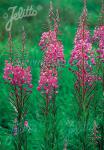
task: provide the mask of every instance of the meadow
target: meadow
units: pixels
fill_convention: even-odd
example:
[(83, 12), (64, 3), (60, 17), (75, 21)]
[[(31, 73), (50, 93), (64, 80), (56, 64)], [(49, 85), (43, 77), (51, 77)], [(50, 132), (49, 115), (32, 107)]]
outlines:
[[(96, 86), (93, 92), (93, 99), (90, 104), (89, 109), (89, 117), (87, 127), (87, 133), (85, 146), (83, 143), (84, 136), (83, 132), (83, 121), (79, 123), (78, 113), (79, 107), (75, 95), (75, 88), (74, 84), (76, 80), (76, 76), (69, 69), (70, 67), (69, 60), (71, 56), (71, 53), (74, 47), (74, 40), (80, 20), (81, 15), (83, 10), (83, 0), (52, 0), (54, 10), (58, 9), (60, 18), (59, 27), (59, 34), (58, 38), (62, 43), (64, 47), (63, 53), (64, 53), (65, 64), (58, 68), (58, 93), (56, 96), (55, 103), (57, 112), (55, 117), (55, 139), (53, 145), (55, 146), (50, 147), (50, 144), (45, 143), (45, 141), (51, 142), (47, 138), (49, 138), (51, 139), (51, 131), (53, 123), (51, 116), (52, 111), (47, 119), (51, 120), (49, 131), (46, 139), (44, 139), (45, 129), (46, 129), (44, 116), (41, 109), (44, 109), (45, 104), (44, 98), (40, 91), (37, 90), (39, 78), (40, 78), (41, 64), (43, 62), (44, 54), (41, 50), (39, 43), (43, 32), (49, 32), (49, 21), (48, 23), (49, 16), (50, 0), (13, 0), (9, 1), (5, 0), (0, 0), (0, 150), (16, 150), (14, 142), (13, 142), (15, 137), (13, 134), (14, 130), (16, 114), (13, 107), (10, 102), (9, 97), (10, 92), (10, 88), (3, 78), (5, 65), (5, 61), (10, 59), (10, 45), (9, 36), (10, 32), (12, 36), (12, 48), (14, 60), (19, 55), (22, 48), (23, 44), (22, 45), (23, 32), (25, 32), (25, 47), (26, 55), (25, 59), (27, 60), (26, 64), (27, 64), (31, 67), (32, 81), (33, 86), (28, 105), (28, 112), (25, 119), (28, 123), (26, 130), (25, 135), (22, 140), (24, 144), (27, 138), (27, 147), (21, 149), (17, 148), (17, 150), (69, 150), (103, 150), (104, 146), (104, 98), (103, 87), (101, 82), (95, 82)], [(87, 18), (88, 25), (88, 29), (93, 37), (95, 27), (98, 26), (101, 7), (101, 0), (88, 0), (87, 2), (88, 20)], [(32, 6), (36, 13), (34, 16), (25, 17), (12, 21), (11, 32), (7, 31), (6, 26), (11, 15), (11, 13), (8, 8), (16, 6), (16, 11), (18, 14), (19, 9), (22, 8), (26, 9), (28, 6)], [(94, 74), (98, 73), (97, 67), (94, 67)], [(95, 44), (93, 47), (94, 51), (96, 48)], [(101, 69), (99, 73), (101, 75)]]

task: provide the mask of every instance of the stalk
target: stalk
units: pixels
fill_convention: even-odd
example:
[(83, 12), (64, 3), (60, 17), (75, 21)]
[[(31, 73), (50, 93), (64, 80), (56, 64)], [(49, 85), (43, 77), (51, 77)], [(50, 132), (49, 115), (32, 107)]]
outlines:
[[(25, 114), (27, 111), (27, 107), (26, 103), (28, 99), (31, 92), (31, 90), (32, 86), (31, 81), (32, 80), (31, 73), (29, 65), (26, 69), (23, 65), (24, 65), (24, 56), (25, 38), (25, 33), (24, 31), (22, 45), (23, 43), (22, 53), (21, 57), (17, 59), (18, 60), (17, 64), (14, 62), (12, 48), (12, 37), (10, 32), (9, 35), (9, 39), (10, 49), (9, 60), (10, 61), (6, 60), (6, 63), (4, 71), (4, 77), (3, 75), (4, 80), (6, 80), (8, 84), (9, 84), (11, 88), (10, 95), (10, 102), (13, 106), (14, 111), (16, 116), (16, 124), (13, 129), (14, 145), (16, 150), (27, 150), (27, 137), (25, 137), (26, 135), (24, 131), (25, 128), (23, 127), (28, 127), (28, 124), (25, 124)], [(19, 59), (20, 59), (21, 63), (20, 65)]]
[(55, 96), (56, 90), (54, 88), (54, 95), (52, 101), (52, 108), (53, 106), (52, 111), (52, 117), (53, 115), (52, 124), (53, 124), (52, 127), (52, 150), (56, 149), (55, 148), (56, 136), (56, 105)]
[[(83, 149), (86, 150), (87, 149), (86, 144), (87, 131), (87, 127), (88, 119), (86, 115), (86, 112), (84, 104), (85, 98), (85, 63), (84, 56), (85, 58), (84, 53), (84, 49), (82, 45), (82, 96), (83, 110), (83, 115), (84, 119), (83, 117), (84, 121), (84, 138)], [(84, 17), (84, 20), (82, 24), (83, 39), (84, 42), (85, 40), (85, 34), (84, 36), (85, 30), (84, 31), (85, 28), (85, 21), (86, 21)], [(86, 1), (84, 1), (84, 8), (86, 11)]]
[(49, 127), (48, 114), (48, 103), (49, 99), (48, 101), (48, 95), (46, 95), (46, 101), (45, 114), (45, 149), (48, 150), (49, 145), (48, 140), (49, 142), (48, 133)]
[[(72, 52), (71, 57), (69, 63), (70, 61), (71, 66), (77, 67), (77, 70), (73, 71), (75, 70), (69, 69), (75, 74), (77, 78), (75, 84), (75, 88), (76, 92), (75, 95), (78, 101), (78, 105), (80, 112), (80, 114), (78, 111), (79, 121), (80, 119), (78, 126), (79, 130), (82, 126), (83, 134), (83, 138), (82, 140), (80, 136), (80, 138), (82, 145), (82, 149), (85, 150), (87, 149), (87, 132), (89, 116), (89, 112), (90, 102), (93, 97), (92, 93), (94, 89), (93, 86), (93, 84), (96, 78), (96, 76), (94, 76), (89, 72), (88, 68), (92, 69), (92, 65), (88, 63), (96, 64), (94, 62), (94, 56), (92, 51), (91, 53), (91, 48), (92, 44), (90, 40), (90, 34), (89, 30), (86, 29), (87, 25), (86, 19), (87, 15), (86, 2), (86, 0), (84, 0), (84, 5), (83, 12), (81, 17), (80, 22), (75, 38), (74, 42), (75, 46)], [(92, 54), (91, 56), (90, 58), (90, 54)]]

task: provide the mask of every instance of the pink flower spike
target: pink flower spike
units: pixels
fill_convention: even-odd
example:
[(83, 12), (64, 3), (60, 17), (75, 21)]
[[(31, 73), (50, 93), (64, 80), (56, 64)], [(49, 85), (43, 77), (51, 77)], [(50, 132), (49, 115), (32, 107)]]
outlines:
[(30, 88), (32, 88), (33, 87), (31, 83), (32, 77), (30, 70), (30, 67), (25, 68), (27, 69), (21, 67), (21, 66), (16, 65), (18, 66), (13, 66), (13, 64), (9, 63), (7, 62), (9, 61), (6, 61), (6, 65), (4, 69), (4, 77), (3, 75), (4, 80), (7, 80), (10, 84), (15, 85), (16, 85), (21, 88), (22, 86), (26, 86)]

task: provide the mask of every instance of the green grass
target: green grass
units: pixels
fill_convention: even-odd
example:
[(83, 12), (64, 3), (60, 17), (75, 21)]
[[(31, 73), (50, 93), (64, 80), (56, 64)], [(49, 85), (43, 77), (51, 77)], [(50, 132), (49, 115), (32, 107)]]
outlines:
[[(5, 24), (8, 22), (2, 17), (9, 7), (17, 5), (19, 7), (25, 7), (31, 3), (36, 10), (40, 5), (42, 7), (38, 12), (37, 16), (29, 18), (26, 18), (13, 22), (12, 32), (14, 44), (13, 45), (13, 50), (21, 49), (21, 37), (22, 37), (21, 33), (23, 25), (26, 32), (26, 49), (29, 54), (29, 62), (32, 70), (33, 82), (34, 87), (33, 88), (33, 92), (31, 96), (31, 100), (29, 113), (27, 117), (29, 123), (30, 129), (28, 138), (29, 150), (41, 150), (40, 146), (43, 144), (43, 135), (44, 127), (42, 122), (42, 118), (39, 113), (39, 103), (43, 100), (40, 94), (37, 90), (38, 83), (40, 71), (40, 63), (43, 55), (38, 45), (42, 33), (48, 30), (47, 20), (49, 8), (49, 0), (28, 0), (24, 1), (18, 0), (17, 1), (13, 0), (9, 1), (5, 0), (0, 0), (0, 38), (0, 96), (0, 150), (13, 150), (12, 142), (12, 138), (11, 134), (13, 126), (12, 123), (13, 117), (12, 108), (9, 102), (8, 97), (9, 92), (8, 91), (8, 86), (4, 83), (3, 78), (3, 72), (5, 60), (9, 58), (7, 56), (9, 48), (8, 45), (8, 34), (5, 30)], [(68, 150), (81, 150), (80, 147), (78, 137), (78, 133), (76, 125), (77, 119), (76, 115), (77, 105), (73, 95), (73, 88), (74, 78), (71, 72), (68, 71), (69, 66), (68, 61), (70, 57), (71, 51), (73, 48), (73, 42), (74, 38), (77, 28), (79, 20), (80, 15), (83, 7), (82, 0), (53, 0), (54, 7), (59, 9), (61, 21), (60, 22), (60, 30), (61, 34), (60, 34), (59, 38), (62, 42), (64, 46), (64, 51), (66, 62), (66, 67), (60, 69), (61, 73), (59, 76), (59, 93), (56, 100), (58, 109), (57, 116), (57, 127), (59, 132), (59, 136), (58, 140), (59, 150), (63, 150), (64, 145), (67, 140), (69, 146)], [(100, 6), (100, 0), (89, 0), (88, 3), (88, 15), (89, 29), (92, 31), (97, 23), (99, 14)], [(91, 116), (89, 126), (89, 131), (91, 135), (89, 138), (89, 142), (93, 133), (92, 132), (94, 116), (93, 111), (93, 106), (91, 109)], [(91, 150), (96, 150), (92, 148)], [(99, 117), (98, 120), (99, 123)]]

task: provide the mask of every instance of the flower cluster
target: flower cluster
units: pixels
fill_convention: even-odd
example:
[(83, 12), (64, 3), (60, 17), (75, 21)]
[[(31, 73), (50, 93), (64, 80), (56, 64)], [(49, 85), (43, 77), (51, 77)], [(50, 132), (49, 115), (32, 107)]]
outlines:
[(81, 19), (79, 27), (76, 34), (74, 42), (75, 46), (72, 52), (71, 57), (69, 61), (70, 65), (72, 66), (76, 66), (78, 70), (79, 71), (74, 71), (74, 72), (77, 76), (78, 81), (80, 82), (80, 86), (84, 86), (83, 87), (87, 85), (91, 86), (93, 82), (94, 81), (98, 78), (97, 77), (92, 75), (91, 73), (92, 69), (92, 65), (95, 65), (94, 52), (92, 50), (92, 45), (90, 36), (90, 32), (87, 28), (86, 19), (87, 15), (87, 11), (85, 7), (81, 18)]
[(43, 91), (44, 89), (47, 95), (48, 93), (52, 92), (53, 89), (57, 89), (58, 88), (58, 84), (56, 83), (58, 83), (57, 78), (57, 72), (55, 68), (51, 69), (51, 70), (47, 68), (46, 68), (41, 71), (41, 72), (39, 84), (38, 89), (39, 91), (43, 89)]
[(6, 65), (4, 69), (4, 74), (3, 78), (8, 81), (11, 83), (9, 84), (15, 85), (21, 87), (24, 85), (26, 85), (30, 88), (32, 88), (32, 86), (31, 82), (32, 78), (30, 70), (30, 67), (27, 67), (25, 70), (23, 67), (16, 65), (18, 66), (13, 66), (13, 64), (12, 63), (8, 63), (8, 61), (6, 61)]
[(50, 30), (48, 32), (44, 32), (41, 37), (41, 39), (39, 43), (39, 45), (41, 48), (44, 54), (44, 59), (42, 63), (40, 77), (39, 84), (37, 89), (42, 92), (51, 96), (53, 91), (57, 94), (56, 88), (57, 89), (58, 87), (58, 75), (57, 70), (58, 66), (65, 63), (63, 51), (63, 46), (61, 42), (62, 41), (59, 41), (57, 37), (58, 33), (59, 22), (59, 18), (58, 9), (55, 15), (53, 11), (53, 9), (52, 2), (50, 2), (49, 19), (50, 26)]
[(83, 75), (81, 71), (76, 71), (75, 74), (77, 75), (78, 79), (76, 83), (76, 87), (77, 86), (79, 81), (81, 87), (82, 86), (84, 85), (85, 87), (90, 86), (92, 86), (94, 81), (101, 80), (101, 77), (96, 77), (98, 76), (93, 75), (89, 72), (85, 70), (84, 74), (84, 78), (83, 79)]
[(74, 42), (75, 46), (72, 52), (70, 60), (70, 64), (72, 65), (76, 65), (78, 68), (83, 62), (83, 58), (84, 60), (85, 65), (84, 63), (84, 65), (88, 66), (89, 62), (92, 62), (92, 64), (95, 64), (94, 56), (94, 52), (92, 50), (92, 46), (90, 38), (90, 34), (89, 30), (86, 29), (81, 26), (81, 28), (80, 26), (76, 34)]
[(93, 41), (98, 41), (99, 43), (99, 49), (97, 51), (98, 55), (98, 59), (99, 57), (101, 61), (104, 62), (104, 25), (100, 26), (99, 27), (95, 29), (93, 39), (95, 40)]
[(40, 76), (39, 85), (37, 89), (40, 91), (43, 91), (47, 94), (51, 94), (53, 90), (53, 89), (57, 89), (58, 88), (57, 73), (56, 67), (60, 64), (58, 63), (63, 63), (65, 62), (64, 57), (63, 50), (63, 46), (61, 42), (57, 39), (57, 32), (56, 30), (52, 31), (51, 30), (48, 32), (44, 32), (42, 35), (39, 45), (44, 52), (44, 60), (43, 62)]
[(64, 62), (63, 46), (61, 42), (57, 39), (57, 32), (55, 30), (53, 31), (50, 30), (49, 32), (44, 32), (42, 35), (39, 45), (41, 48), (45, 53), (45, 57), (44, 59), (47, 64), (53, 64), (51, 63), (57, 64), (59, 62)]

